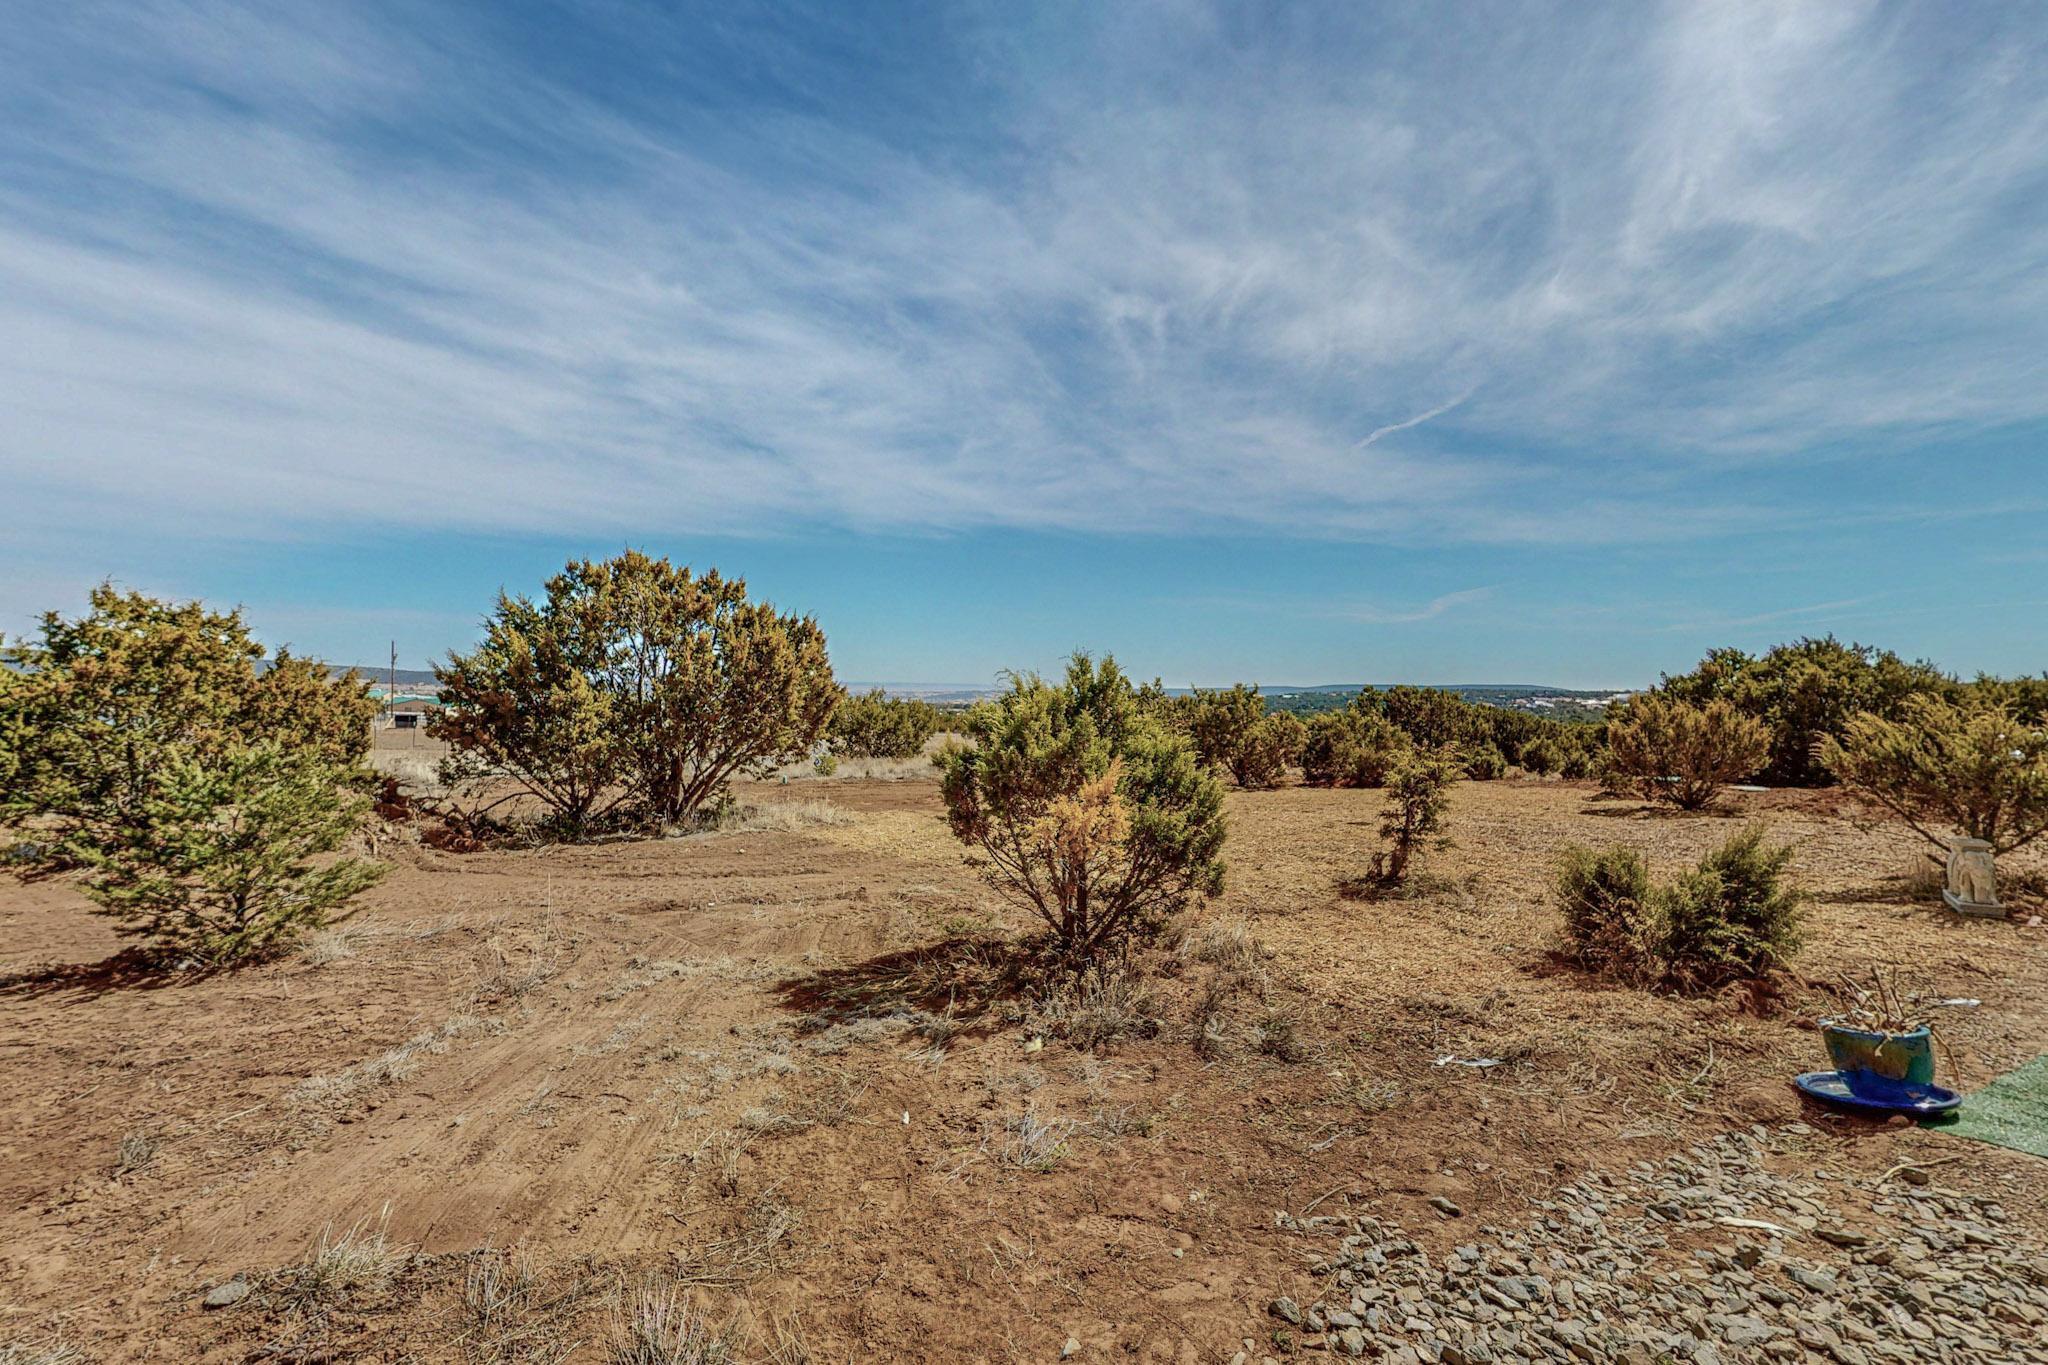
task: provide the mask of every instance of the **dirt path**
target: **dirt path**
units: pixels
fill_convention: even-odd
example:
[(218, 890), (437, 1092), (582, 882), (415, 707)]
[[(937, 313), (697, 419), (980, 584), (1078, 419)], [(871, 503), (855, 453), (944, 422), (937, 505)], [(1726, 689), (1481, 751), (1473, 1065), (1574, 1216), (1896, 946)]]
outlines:
[[(1246, 920), (1268, 952), (1202, 1043), (1196, 1019), (1219, 968), (1163, 953), (1143, 986), (1155, 1032), (1091, 1052), (1036, 1037), (1025, 1002), (990, 992), (989, 930), (1023, 928), (961, 862), (929, 782), (808, 782), (754, 790), (752, 801), (829, 802), (836, 822), (660, 843), (454, 856), (412, 849), (362, 913), (298, 958), (219, 979), (164, 982), (122, 976), (113, 940), (64, 886), (0, 887), (0, 1047), (9, 1083), (0, 1111), (0, 1342), (60, 1330), (104, 1360), (243, 1360), (257, 1347), (327, 1351), (331, 1360), (599, 1359), (649, 1276), (684, 1284), (761, 1359), (780, 1328), (823, 1359), (1050, 1360), (1071, 1337), (1081, 1359), (1225, 1361), (1302, 1253), (1272, 1217), (1322, 1197), (1426, 1229), (1432, 1196), (1505, 1223), (1595, 1161), (1618, 1167), (1737, 1126), (1801, 1117), (1784, 1077), (1816, 1061), (1810, 1000), (1760, 1018), (1727, 1001), (1674, 1001), (1593, 985), (1549, 962), (1548, 864), (1563, 840), (1631, 839), (1666, 873), (1729, 832), (1729, 820), (1643, 819), (1563, 783), (1463, 784), (1451, 851), (1420, 898), (1366, 905), (1336, 895), (1368, 845), (1378, 794), (1300, 790), (1232, 795), (1231, 887), (1206, 920)], [(1760, 808), (1820, 896), (1805, 966), (1815, 978), (1903, 957), (1925, 961), (1941, 991), (1985, 1002), (1944, 1021), (1957, 1064), (1975, 1081), (2048, 1047), (2048, 938), (2013, 926), (1960, 926), (1904, 901), (1889, 877), (1910, 845), (1893, 831), (1862, 831), (1810, 801), (1771, 797)], [(284, 1292), (275, 1272), (358, 1224), (420, 1254), (341, 1299)], [(1947, 1141), (1808, 1115), (1832, 1162), (1862, 1170)], [(514, 1246), (536, 1268), (533, 1292), (493, 1318), (478, 1309), (472, 1277)], [(2048, 1194), (2038, 1161), (1971, 1147), (1970, 1176)], [(203, 1311), (200, 1296), (239, 1275), (256, 1289), (231, 1309)], [(1018, 1150), (1030, 1118), (1050, 1131), (1044, 1162)], [(1503, 1058), (1487, 1072), (1435, 1063), (1443, 1056)], [(2038, 1219), (2044, 1201), (2007, 1198), (2016, 1219)]]

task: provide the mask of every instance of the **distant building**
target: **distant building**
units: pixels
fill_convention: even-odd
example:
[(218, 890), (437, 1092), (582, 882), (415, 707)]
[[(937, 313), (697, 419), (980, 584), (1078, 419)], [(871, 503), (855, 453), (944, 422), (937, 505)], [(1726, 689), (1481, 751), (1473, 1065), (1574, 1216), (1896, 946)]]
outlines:
[(378, 717), (377, 724), (383, 727), (397, 730), (416, 731), (423, 729), (425, 718), (438, 709), (438, 704), (432, 700), (415, 697), (408, 697), (385, 706)]

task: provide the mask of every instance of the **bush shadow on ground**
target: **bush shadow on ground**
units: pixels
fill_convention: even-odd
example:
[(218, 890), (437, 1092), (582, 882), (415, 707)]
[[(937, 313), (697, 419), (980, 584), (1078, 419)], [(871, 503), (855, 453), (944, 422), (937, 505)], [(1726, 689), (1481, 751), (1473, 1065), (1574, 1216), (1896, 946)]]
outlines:
[(200, 969), (178, 970), (144, 948), (130, 947), (97, 962), (40, 964), (0, 975), (0, 996), (39, 997), (76, 993), (83, 1001), (118, 990), (155, 989), (196, 982), (214, 973)]
[(1580, 815), (1602, 818), (1642, 821), (1740, 818), (1754, 813), (1745, 810), (1735, 803), (1724, 801), (1696, 810), (1688, 810), (1672, 805), (1646, 802), (1630, 797), (1615, 798), (1596, 798), (1579, 808)]
[(1044, 972), (1040, 956), (1025, 945), (984, 937), (952, 937), (933, 944), (888, 953), (858, 963), (825, 969), (780, 983), (773, 989), (781, 1007), (801, 1015), (798, 1034), (817, 1032), (838, 1024), (917, 1011), (948, 1015), (960, 1021), (964, 1031), (993, 1031), (988, 1018), (995, 1004), (1018, 995)]
[(1933, 899), (1907, 885), (1902, 878), (1873, 885), (1807, 892), (1807, 898), (1817, 904), (1842, 905), (1872, 904), (1898, 906), (1911, 909), (1945, 910), (1937, 892)]

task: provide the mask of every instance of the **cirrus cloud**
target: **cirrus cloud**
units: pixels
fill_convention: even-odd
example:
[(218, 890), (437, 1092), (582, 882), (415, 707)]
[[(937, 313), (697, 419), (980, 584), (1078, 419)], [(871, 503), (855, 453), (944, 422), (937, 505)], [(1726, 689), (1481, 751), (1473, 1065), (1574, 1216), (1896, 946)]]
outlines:
[[(136, 525), (196, 516), (290, 535), (395, 523), (425, 530), (744, 531), (817, 525), (919, 533), (1017, 527), (1104, 532), (1242, 529), (1405, 542), (1616, 543), (1802, 522), (1815, 508), (1742, 495), (1729, 478), (1852, 449), (1876, 456), (1927, 436), (2048, 420), (2048, 40), (2031, 11), (1839, 4), (1252, 12), (1221, 4), (1123, 6), (917, 24), (913, 56), (822, 9), (789, 26), (726, 12), (571, 6), (488, 22), (466, 10), (222, 3), (32, 9), (1, 36), (0, 459), (27, 517), (87, 500)], [(381, 474), (432, 495), (392, 499)]]

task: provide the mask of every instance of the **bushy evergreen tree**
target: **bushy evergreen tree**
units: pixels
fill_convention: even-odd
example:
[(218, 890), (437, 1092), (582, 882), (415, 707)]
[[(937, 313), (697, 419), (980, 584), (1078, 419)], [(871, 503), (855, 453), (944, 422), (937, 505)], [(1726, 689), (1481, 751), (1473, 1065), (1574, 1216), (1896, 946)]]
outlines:
[(1867, 713), (1894, 720), (1910, 697), (1927, 694), (1949, 696), (1958, 685), (1929, 662), (1908, 662), (1893, 652), (1859, 644), (1845, 644), (1830, 636), (1798, 639), (1754, 657), (1734, 648), (1711, 651), (1691, 674), (1666, 677), (1658, 690), (1668, 697), (1700, 707), (1719, 700), (1766, 726), (1769, 752), (1758, 775), (1773, 785), (1824, 785), (1833, 779), (1821, 755), (1826, 740), (1842, 738), (1851, 717)]
[(1224, 826), (1221, 784), (1198, 760), (1192, 743), (1146, 706), (1110, 657), (1100, 663), (1076, 654), (1059, 684), (1030, 675), (1012, 677), (1008, 691), (968, 712), (964, 729), (973, 742), (942, 751), (943, 795), (955, 837), (975, 850), (991, 886), (1037, 913), (1066, 952), (1084, 959), (1200, 896), (1213, 896), (1222, 889)]
[(1825, 758), (1833, 771), (1860, 796), (1898, 816), (1937, 847), (1944, 847), (1946, 832), (1988, 841), (1996, 855), (2016, 850), (2048, 833), (2048, 727), (2039, 720), (2025, 720), (1994, 694), (1975, 694), (1959, 705), (1929, 695), (1908, 700), (1896, 721), (1872, 714), (1858, 715), (1847, 724), (1842, 740), (1829, 744)]
[(84, 889), (122, 929), (159, 949), (213, 963), (232, 962), (279, 948), (376, 880), (383, 867), (354, 859), (327, 859), (358, 827), (368, 806), (360, 794), (374, 704), (356, 675), (333, 680), (322, 667), (281, 653), (268, 670), (238, 611), (216, 612), (198, 603), (169, 603), (101, 585), (78, 620), (47, 613), (37, 641), (8, 648), (0, 688), (0, 820), (21, 833), (12, 862), (30, 874), (82, 868)]
[(1635, 695), (1611, 717), (1606, 728), (1613, 770), (1633, 782), (1645, 798), (1669, 802), (1687, 810), (1701, 809), (1712, 803), (1723, 785), (1755, 773), (1769, 758), (1769, 733), (1762, 722), (1737, 711), (1728, 701), (1715, 699), (1700, 707), (1653, 692)]
[(1383, 847), (1373, 855), (1368, 874), (1369, 882), (1382, 889), (1398, 887), (1406, 881), (1416, 858), (1426, 850), (1447, 848), (1451, 842), (1444, 832), (1449, 790), (1459, 773), (1449, 749), (1411, 749), (1389, 778), (1380, 831)]
[(429, 731), (454, 746), (453, 778), (501, 771), (519, 780), (573, 833), (603, 815), (658, 829), (688, 822), (724, 794), (734, 776), (809, 757), (825, 731), (840, 697), (816, 621), (748, 600), (744, 581), (703, 574), (631, 550), (606, 561), (574, 561), (546, 584), (542, 602), (502, 595), (478, 650), (453, 656), (437, 670), (444, 705)]
[(1284, 712), (1268, 713), (1258, 687), (1240, 683), (1227, 690), (1197, 690), (1183, 712), (1187, 729), (1195, 744), (1200, 761), (1211, 768), (1228, 772), (1241, 788), (1268, 788), (1278, 784), (1289, 766), (1300, 759), (1307, 732), (1299, 718)]
[(943, 724), (946, 716), (938, 708), (920, 700), (891, 698), (878, 688), (862, 695), (846, 697), (837, 708), (828, 729), (828, 741), (833, 754), (849, 757), (904, 759), (916, 756)]

